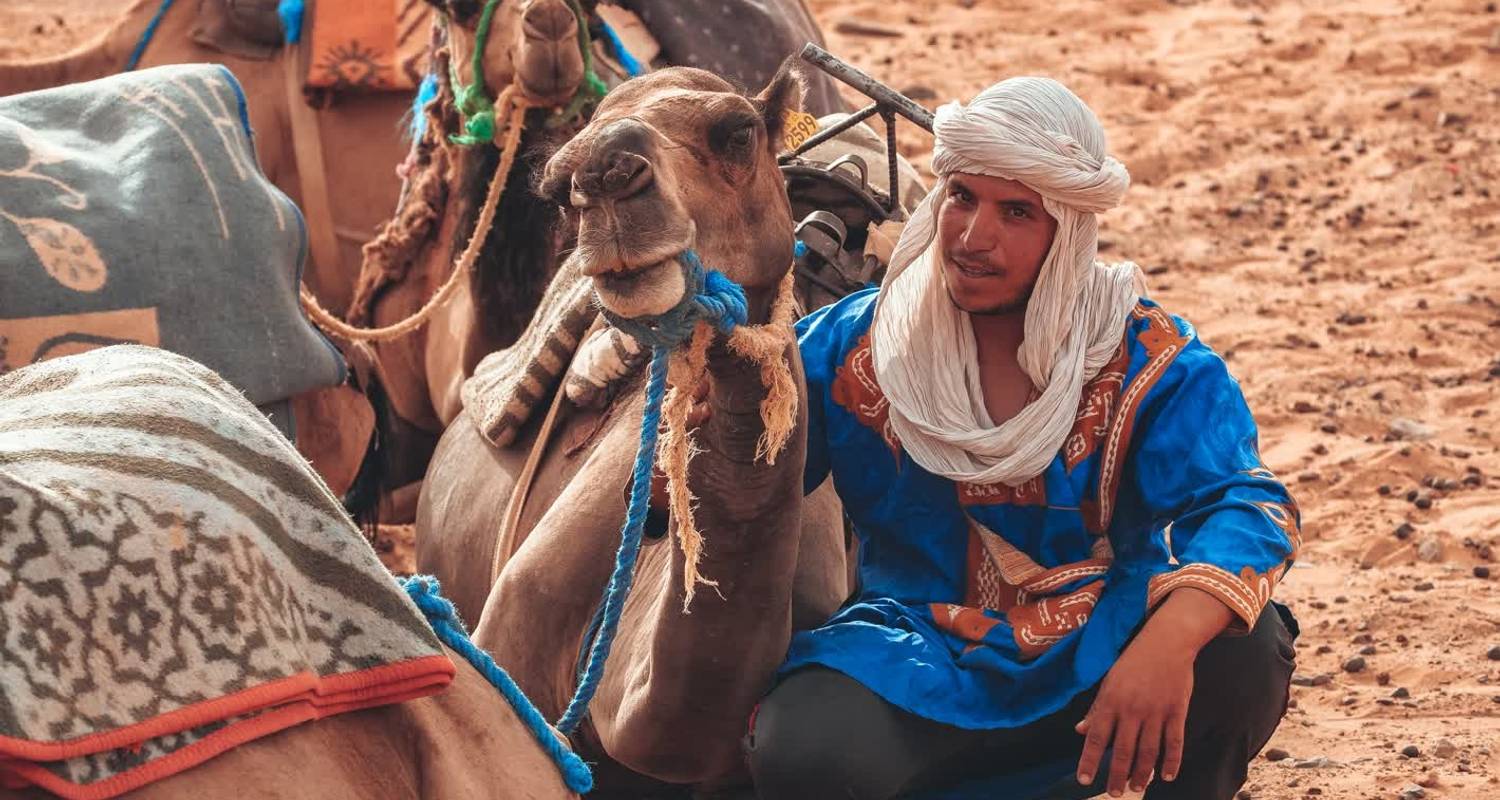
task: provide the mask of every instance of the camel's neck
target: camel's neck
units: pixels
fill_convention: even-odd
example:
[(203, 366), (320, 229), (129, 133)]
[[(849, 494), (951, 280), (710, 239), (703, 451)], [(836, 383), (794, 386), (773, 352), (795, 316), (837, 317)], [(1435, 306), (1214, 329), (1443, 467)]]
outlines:
[[(695, 498), (695, 520), (705, 539), (699, 574), (718, 585), (698, 590), (688, 615), (681, 610), (686, 563), (681, 551), (673, 552), (668, 577), (655, 586), (660, 593), (641, 633), (650, 643), (646, 685), (635, 687), (643, 696), (622, 704), (608, 746), (636, 768), (665, 775), (684, 768), (700, 777), (732, 770), (737, 754), (722, 744), (738, 742), (747, 715), (783, 658), (790, 639), (792, 594), (802, 527), (801, 506), (806, 439), (805, 391), (795, 345), (788, 336), (769, 349), (777, 366), (791, 371), (791, 394), (797, 399), (790, 439), (773, 464), (755, 456), (762, 431), (761, 406), (768, 393), (761, 364), (738, 353), (721, 339), (710, 348), (708, 358), (710, 418), (694, 435), (700, 452), (690, 461), (688, 483)], [(770, 298), (757, 298), (764, 309)]]
[[(527, 326), (555, 270), (560, 246), (560, 211), (554, 203), (535, 194), (531, 181), (546, 160), (548, 133), (544, 126), (545, 109), (530, 111), (514, 165), (506, 179), (504, 192), (474, 271), (471, 286), (481, 335), (493, 346), (504, 347), (514, 343)], [(484, 148), (469, 156), (475, 168), (464, 196), (474, 203), (465, 214), (465, 231), (471, 232), (489, 182), (502, 157), (497, 148)]]

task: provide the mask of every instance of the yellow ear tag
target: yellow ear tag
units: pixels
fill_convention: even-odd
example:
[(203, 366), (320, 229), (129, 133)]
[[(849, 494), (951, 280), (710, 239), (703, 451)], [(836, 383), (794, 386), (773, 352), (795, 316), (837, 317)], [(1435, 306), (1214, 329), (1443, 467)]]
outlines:
[(783, 114), (784, 131), (783, 136), (783, 143), (786, 150), (791, 152), (818, 131), (817, 117), (802, 111), (786, 110)]

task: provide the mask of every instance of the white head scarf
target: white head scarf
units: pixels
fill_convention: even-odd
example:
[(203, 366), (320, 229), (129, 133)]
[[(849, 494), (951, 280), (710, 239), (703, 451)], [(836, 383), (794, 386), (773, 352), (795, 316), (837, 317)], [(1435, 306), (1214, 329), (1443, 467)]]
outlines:
[[(1145, 290), (1138, 268), (1130, 262), (1110, 266), (1097, 262), (1097, 214), (1118, 205), (1130, 182), (1124, 165), (1108, 155), (1103, 129), (1090, 109), (1066, 87), (1050, 78), (1012, 78), (985, 89), (968, 106), (949, 102), (936, 112), (933, 169), (939, 180), (903, 229), (879, 297), (871, 334), (876, 379), (890, 403), (890, 418), (895, 432), (914, 461), (932, 473), (971, 483), (1018, 485), (1042, 473), (1059, 451), (1076, 418), (1083, 388), (1112, 357), (1123, 338), (1127, 316)], [(1045, 210), (1058, 221), (1057, 230), (1026, 309), (1019, 363), (1040, 394), (1013, 418), (995, 427), (984, 407), (970, 316), (953, 303), (947, 291), (936, 234), (938, 211), (947, 194), (948, 177), (957, 171), (1016, 180), (1042, 195)]]

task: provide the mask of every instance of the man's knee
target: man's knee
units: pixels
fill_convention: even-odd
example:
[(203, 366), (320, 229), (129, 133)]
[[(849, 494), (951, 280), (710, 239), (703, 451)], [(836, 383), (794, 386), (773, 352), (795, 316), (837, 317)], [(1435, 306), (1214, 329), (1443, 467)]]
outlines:
[(1190, 709), (1189, 723), (1219, 729), (1227, 727), (1254, 729), (1250, 733), (1268, 737), (1285, 711), (1295, 656), (1291, 635), (1273, 606), (1268, 603), (1249, 635), (1238, 637), (1219, 637), (1200, 651), (1195, 667), (1195, 687)]
[(870, 753), (859, 735), (859, 720), (870, 715), (869, 705), (883, 702), (865, 687), (837, 671), (814, 667), (798, 671), (781, 682), (761, 703), (746, 743), (749, 770), (760, 798), (876, 798), (892, 796), (900, 786), (887, 786), (893, 776), (882, 775), (879, 754)]

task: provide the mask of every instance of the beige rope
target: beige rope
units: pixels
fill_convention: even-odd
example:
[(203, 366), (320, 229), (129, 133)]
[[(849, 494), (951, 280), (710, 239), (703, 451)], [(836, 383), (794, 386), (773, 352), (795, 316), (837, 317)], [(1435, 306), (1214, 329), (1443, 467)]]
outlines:
[[(688, 613), (698, 583), (716, 588), (717, 582), (702, 577), (699, 570), (704, 538), (694, 519), (692, 505), (695, 499), (687, 485), (687, 465), (697, 451), (686, 425), (698, 384), (706, 373), (707, 351), (713, 339), (713, 328), (700, 321), (688, 346), (671, 357), (668, 378), (671, 387), (663, 405), (664, 430), (658, 449), (661, 469), (666, 477), (670, 515), (675, 521), (679, 545), (684, 555), (684, 613)], [(796, 382), (784, 353), (795, 341), (792, 325), (795, 313), (794, 276), (789, 270), (780, 288), (767, 325), (735, 327), (728, 344), (733, 352), (759, 365), (762, 384), (768, 390), (759, 407), (763, 430), (757, 444), (756, 457), (773, 466), (789, 440), (795, 425), (798, 400)]]
[(300, 287), (301, 304), (314, 323), (333, 336), (351, 342), (388, 342), (409, 334), (426, 324), (438, 307), (449, 300), (458, 287), (460, 278), (469, 273), (493, 224), (496, 211), (518, 150), (526, 111), (532, 104), (518, 95), (515, 86), (510, 86), (502, 92), (496, 103), (497, 108), (510, 107), (510, 118), (505, 128), (500, 165), (492, 179), (481, 213), (466, 247), (446, 281), (418, 311), (394, 324), (377, 328), (361, 328), (350, 325), (323, 308), (304, 283)]

